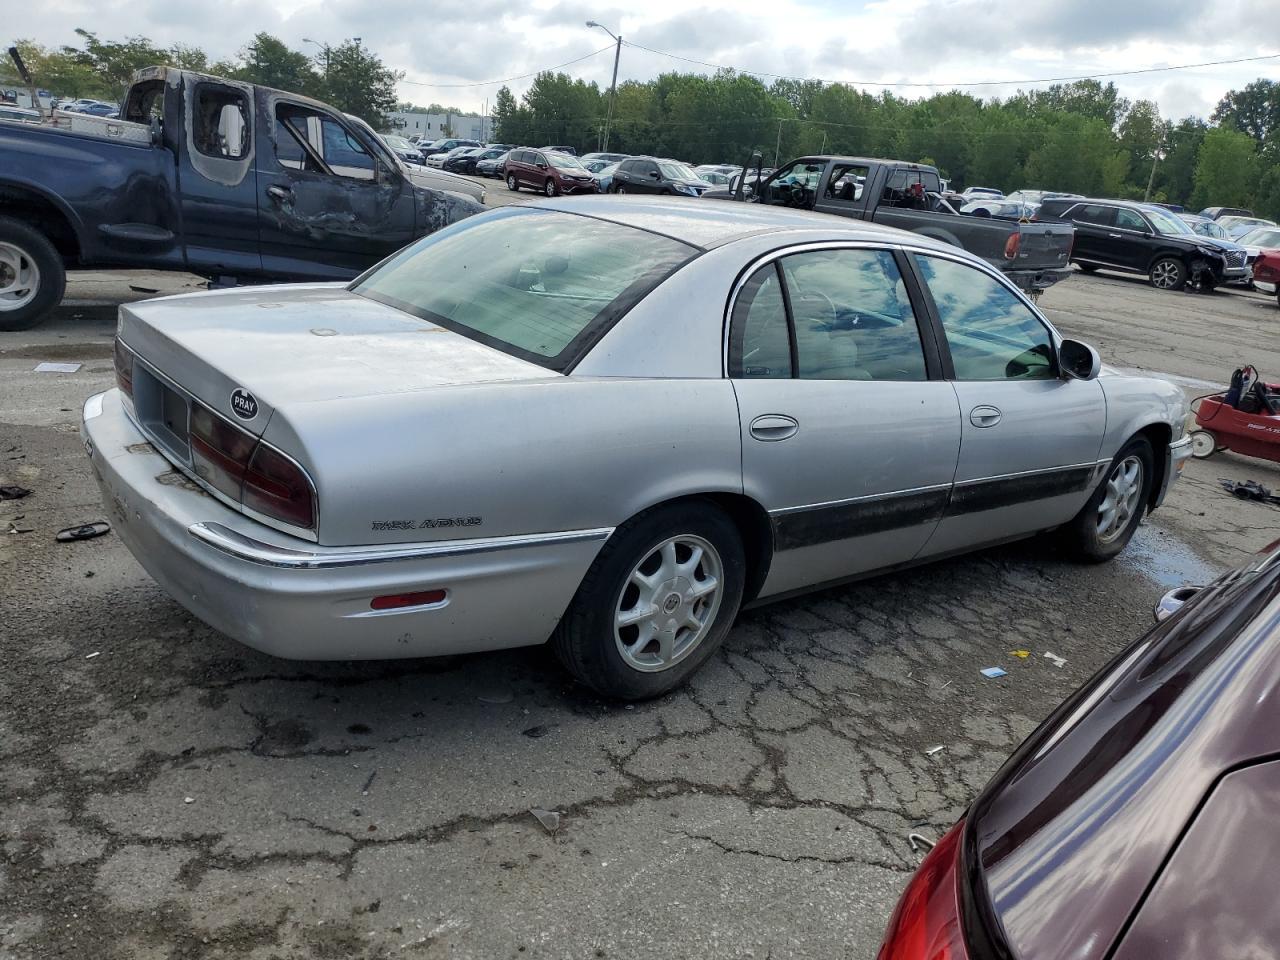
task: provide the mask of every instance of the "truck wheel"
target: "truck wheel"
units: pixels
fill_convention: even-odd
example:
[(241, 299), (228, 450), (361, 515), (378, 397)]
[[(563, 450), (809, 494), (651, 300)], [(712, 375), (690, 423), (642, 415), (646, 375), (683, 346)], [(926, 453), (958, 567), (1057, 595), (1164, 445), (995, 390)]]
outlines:
[(681, 684), (712, 655), (732, 627), (744, 591), (746, 564), (741, 537), (731, 519), (713, 505), (698, 501), (685, 501), (643, 512), (620, 526), (597, 555), (553, 636), (552, 647), (566, 669), (578, 680), (603, 695), (630, 701), (660, 696)]
[(1149, 279), (1152, 286), (1160, 289), (1176, 291), (1183, 289), (1187, 279), (1187, 269), (1181, 260), (1176, 257), (1163, 257), (1156, 261), (1150, 268)]
[(0, 217), (0, 330), (13, 331), (31, 328), (40, 323), (49, 311), (61, 301), (65, 288), (65, 269), (61, 257), (46, 237), (25, 223), (6, 217)]

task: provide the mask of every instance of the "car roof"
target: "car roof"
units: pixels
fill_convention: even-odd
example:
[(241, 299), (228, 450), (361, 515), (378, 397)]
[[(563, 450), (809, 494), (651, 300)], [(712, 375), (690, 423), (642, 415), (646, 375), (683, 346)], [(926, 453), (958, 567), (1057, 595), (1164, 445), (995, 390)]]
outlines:
[(911, 242), (955, 252), (954, 246), (891, 227), (827, 214), (728, 200), (708, 200), (634, 196), (625, 199), (607, 195), (587, 195), (564, 199), (535, 201), (531, 206), (588, 216), (664, 235), (703, 249), (712, 249), (744, 238), (761, 234), (813, 230), (815, 239), (863, 240), (890, 243)]

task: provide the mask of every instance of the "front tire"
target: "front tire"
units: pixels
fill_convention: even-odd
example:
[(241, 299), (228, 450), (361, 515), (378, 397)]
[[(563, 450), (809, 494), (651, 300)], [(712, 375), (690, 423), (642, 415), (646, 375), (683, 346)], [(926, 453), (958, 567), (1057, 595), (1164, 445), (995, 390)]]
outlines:
[(1077, 263), (1078, 268), (1084, 273), (1089, 274), (1095, 273), (1099, 269), (1097, 265), (1093, 264)]
[(1187, 269), (1181, 260), (1176, 257), (1162, 257), (1152, 264), (1149, 273), (1149, 282), (1154, 287), (1165, 290), (1178, 291), (1184, 289), (1187, 279)]
[(742, 601), (746, 563), (741, 537), (729, 517), (707, 501), (690, 500), (640, 513), (617, 529), (593, 562), (551, 641), (558, 659), (577, 680), (603, 695), (628, 701), (659, 697), (680, 685), (712, 655), (730, 629)]
[(514, 191), (518, 191), (519, 187), (518, 181), (514, 174), (508, 174), (506, 178), (506, 183), (509, 190)]
[(627, 193), (625, 185), (620, 183), (614, 186), (613, 192), (616, 194), (623, 194)]
[(39, 324), (61, 300), (65, 291), (66, 273), (61, 256), (45, 236), (23, 222), (7, 217), (0, 217), (0, 331), (14, 331), (28, 329)]
[(1074, 557), (1087, 562), (1098, 563), (1110, 560), (1122, 551), (1132, 537), (1145, 511), (1154, 477), (1154, 453), (1150, 442), (1143, 436), (1136, 436), (1125, 445), (1112, 461), (1104, 479), (1075, 518), (1062, 529), (1064, 546)]
[(545, 196), (549, 198), (557, 196), (559, 191), (554, 180), (548, 178), (544, 185), (543, 191)]

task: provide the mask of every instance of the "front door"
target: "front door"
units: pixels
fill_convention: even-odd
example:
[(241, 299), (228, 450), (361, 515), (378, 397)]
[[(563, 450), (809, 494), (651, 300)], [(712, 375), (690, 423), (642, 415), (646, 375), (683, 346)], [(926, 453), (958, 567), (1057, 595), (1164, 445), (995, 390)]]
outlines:
[(1140, 272), (1146, 272), (1152, 246), (1150, 241), (1151, 227), (1137, 211), (1117, 207), (1115, 211), (1115, 225), (1107, 234), (1107, 245), (1108, 259), (1116, 264)]
[(894, 253), (881, 249), (839, 247), (788, 254), (759, 266), (737, 295), (731, 319), (730, 370), (739, 403), (745, 493), (767, 507), (774, 530), (775, 553), (762, 595), (770, 595), (911, 561), (927, 540), (940, 519), (951, 488), (960, 440), (959, 410), (954, 389), (942, 379), (933, 333), (917, 321), (925, 316), (920, 303), (913, 304)]
[(1072, 259), (1103, 265), (1115, 265), (1111, 258), (1113, 254), (1111, 245), (1114, 240), (1107, 235), (1114, 232), (1115, 208), (1102, 204), (1077, 204), (1069, 213), (1076, 230)]
[(270, 137), (261, 137), (268, 149), (258, 151), (259, 231), (263, 263), (265, 269), (302, 278), (349, 279), (408, 243), (416, 237), (416, 200), (412, 185), (351, 127), (335, 116), (311, 106), (276, 98), (261, 113), (270, 113)]
[(945, 357), (960, 406), (962, 436), (954, 489), (947, 513), (927, 547), (926, 554), (937, 554), (1019, 536), (1062, 524), (1079, 512), (1105, 470), (1106, 461), (1098, 461), (1106, 420), (1105, 398), (1100, 383), (1060, 377), (1051, 330), (1011, 287), (976, 266), (944, 255), (914, 256), (944, 333)]

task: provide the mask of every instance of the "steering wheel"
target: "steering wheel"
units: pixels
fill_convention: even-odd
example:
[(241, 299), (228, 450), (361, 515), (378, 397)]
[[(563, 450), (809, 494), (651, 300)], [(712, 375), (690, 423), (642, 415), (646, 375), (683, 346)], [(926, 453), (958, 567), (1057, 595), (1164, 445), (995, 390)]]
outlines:
[(788, 205), (800, 208), (806, 208), (809, 206), (808, 197), (809, 192), (807, 186), (798, 180), (792, 183), (790, 192), (788, 198)]
[[(793, 313), (798, 321), (803, 320), (809, 321), (815, 329), (830, 333), (838, 328), (838, 312), (832, 299), (820, 291), (811, 291), (792, 298)], [(807, 303), (807, 309), (800, 308)]]

